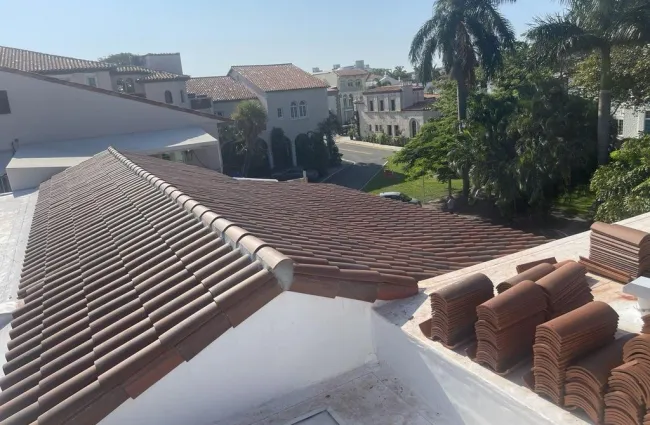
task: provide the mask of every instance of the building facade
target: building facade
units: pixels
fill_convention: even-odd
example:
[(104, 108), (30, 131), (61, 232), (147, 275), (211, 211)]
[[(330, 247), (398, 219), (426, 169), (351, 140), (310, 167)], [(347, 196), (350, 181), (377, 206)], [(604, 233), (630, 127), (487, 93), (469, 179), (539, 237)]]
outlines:
[(619, 107), (613, 115), (617, 125), (617, 136), (620, 138), (636, 138), (643, 134), (650, 134), (650, 107), (642, 108), (627, 108)]
[(369, 74), (367, 70), (358, 68), (340, 68), (327, 72), (314, 73), (314, 76), (325, 82), (332, 88), (336, 88), (338, 92), (336, 96), (336, 114), (342, 124), (349, 124), (354, 115), (354, 103), (362, 100), (363, 93), (366, 88), (367, 81)]
[(363, 100), (356, 104), (359, 114), (359, 124), (361, 136), (365, 138), (374, 133), (383, 133), (392, 137), (404, 136), (413, 137), (418, 133), (422, 125), (430, 119), (439, 117), (440, 113), (434, 107), (435, 99), (425, 99), (423, 87), (410, 85), (401, 86), (385, 86), (368, 90), (363, 93)]

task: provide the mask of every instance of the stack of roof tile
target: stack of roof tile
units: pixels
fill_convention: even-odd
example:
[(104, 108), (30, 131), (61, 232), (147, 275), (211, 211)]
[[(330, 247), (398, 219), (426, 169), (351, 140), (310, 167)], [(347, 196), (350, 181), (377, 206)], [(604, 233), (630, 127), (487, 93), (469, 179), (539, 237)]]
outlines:
[(591, 226), (590, 249), (589, 259), (603, 265), (627, 273), (634, 279), (650, 269), (650, 234), (645, 232), (619, 225), (596, 222)]
[(468, 277), (463, 280), (447, 286), (431, 294), (432, 320), (431, 338), (440, 341), (447, 347), (454, 347), (474, 337), (474, 326), (477, 320), (476, 307), (493, 297), (493, 285), (489, 278), (482, 274), (478, 273)]
[(618, 315), (607, 303), (596, 301), (583, 306), (537, 327), (533, 349), (534, 353), (534, 364), (533, 371), (535, 392), (546, 396), (560, 406), (564, 406), (564, 386), (567, 367), (573, 362), (588, 353), (613, 341), (618, 322)]
[(535, 331), (537, 326), (545, 321), (546, 297), (543, 289), (532, 281), (527, 280), (489, 300), (477, 307), (478, 320), (475, 327), (477, 340), (476, 361), (486, 364), (498, 373), (504, 373), (532, 354), (532, 348), (535, 337)]
[(624, 362), (629, 362), (634, 360), (638, 360), (644, 362), (650, 363), (650, 334), (644, 333), (637, 335), (628, 342), (624, 347), (623, 356)]
[(499, 294), (524, 281), (532, 281), (534, 282), (556, 270), (552, 263), (541, 263), (531, 267), (508, 279), (498, 284), (496, 288)]
[(646, 334), (650, 334), (650, 315), (646, 315), (642, 317), (643, 323), (642, 330), (641, 328), (641, 333)]
[(567, 369), (565, 387), (565, 406), (569, 408), (581, 408), (594, 423), (603, 423), (605, 405), (604, 398), (611, 370), (623, 364), (623, 346), (636, 334), (629, 334), (608, 345), (578, 361)]
[(606, 423), (614, 425), (622, 425), (630, 423), (636, 424), (642, 423), (646, 408), (650, 399), (650, 364), (634, 360), (625, 363), (613, 369), (608, 382), (609, 389), (604, 398), (605, 406), (604, 418)]
[(647, 410), (643, 419), (642, 425), (650, 425), (650, 410)]
[(594, 299), (586, 279), (586, 269), (581, 265), (573, 261), (570, 261), (543, 277), (537, 280), (537, 284), (543, 288), (548, 298), (548, 302), (549, 318), (555, 318), (573, 310), (586, 304)]

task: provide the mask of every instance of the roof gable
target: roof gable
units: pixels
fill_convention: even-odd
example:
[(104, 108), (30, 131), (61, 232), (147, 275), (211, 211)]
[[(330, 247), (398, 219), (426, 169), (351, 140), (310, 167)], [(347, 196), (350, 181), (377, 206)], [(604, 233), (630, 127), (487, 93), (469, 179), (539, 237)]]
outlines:
[(190, 79), (187, 83), (187, 92), (211, 97), (213, 101), (232, 101), (253, 99), (257, 98), (254, 93), (249, 90), (245, 85), (235, 80), (228, 76), (213, 76), (211, 77), (200, 77)]
[(264, 92), (295, 90), (303, 89), (326, 88), (330, 87), (327, 83), (292, 64), (273, 64), (271, 65), (263, 65), (233, 66), (228, 74), (230, 77), (233, 71), (245, 78)]

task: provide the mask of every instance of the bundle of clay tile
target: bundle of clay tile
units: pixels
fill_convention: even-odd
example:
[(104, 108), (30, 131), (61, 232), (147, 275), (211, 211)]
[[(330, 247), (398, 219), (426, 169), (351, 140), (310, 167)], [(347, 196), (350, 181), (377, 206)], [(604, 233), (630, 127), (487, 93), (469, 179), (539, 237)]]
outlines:
[(565, 263), (560, 267), (537, 280), (536, 283), (543, 288), (548, 298), (548, 318), (551, 319), (562, 315), (586, 304), (592, 301), (593, 297), (586, 278), (586, 269), (581, 265), (574, 261), (570, 261)]
[(586, 357), (576, 362), (567, 369), (566, 374), (564, 403), (567, 408), (581, 408), (593, 422), (598, 424), (603, 422), (605, 405), (604, 398), (610, 374), (613, 369), (623, 364), (623, 346), (636, 334), (628, 334), (618, 339), (614, 342), (590, 354)]
[(500, 294), (477, 307), (477, 314), (478, 320), (475, 327), (477, 340), (476, 355), (475, 361), (487, 365), (498, 373), (504, 373), (532, 354), (532, 348), (535, 337), (535, 331), (537, 326), (545, 321), (546, 313), (546, 297), (543, 289), (532, 281), (527, 280)]
[(646, 411), (646, 406), (650, 400), (650, 364), (643, 362), (633, 360), (615, 368), (611, 371), (611, 375), (608, 381), (608, 393), (604, 396), (605, 408), (604, 417), (605, 423), (615, 425), (622, 425), (631, 423), (638, 424), (643, 422), (643, 417)]
[(516, 275), (498, 284), (496, 288), (499, 294), (524, 281), (532, 281), (534, 282), (552, 272), (555, 271), (554, 265), (549, 263), (540, 263), (523, 271)]
[(560, 406), (564, 406), (564, 386), (566, 375), (566, 370), (570, 364), (596, 349), (614, 341), (614, 335), (617, 329), (618, 321), (618, 314), (606, 303), (596, 301), (587, 304), (537, 327), (533, 349), (534, 355), (533, 367), (534, 383), (534, 390), (539, 394), (544, 395)]
[(630, 362), (636, 360), (650, 364), (650, 334), (641, 333), (643, 334), (636, 335), (625, 344), (623, 351), (623, 358), (624, 362)]
[(590, 249), (589, 259), (602, 264), (610, 268), (616, 269), (628, 274), (634, 279), (650, 269), (650, 234), (620, 225), (596, 222), (591, 226)]
[(648, 411), (646, 411), (646, 413), (643, 419), (643, 425), (650, 425), (650, 410)]
[(494, 291), (492, 282), (485, 275), (478, 273), (447, 286), (431, 294), (432, 320), (431, 338), (440, 341), (447, 347), (454, 347), (473, 338), (474, 334), (474, 326), (477, 319), (476, 312), (477, 306), (492, 298)]
[(650, 334), (650, 315), (646, 315), (642, 317), (643, 323), (642, 330), (641, 328), (641, 333), (646, 334)]

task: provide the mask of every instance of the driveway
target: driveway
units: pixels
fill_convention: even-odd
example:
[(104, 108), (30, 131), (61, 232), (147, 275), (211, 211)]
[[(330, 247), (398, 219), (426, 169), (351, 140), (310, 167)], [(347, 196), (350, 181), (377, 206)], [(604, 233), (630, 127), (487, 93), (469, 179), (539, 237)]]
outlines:
[(347, 143), (342, 140), (337, 140), (338, 149), (343, 155), (343, 162), (350, 164), (323, 181), (327, 183), (332, 183), (354, 189), (361, 190), (372, 178), (377, 173), (381, 170), (388, 157), (394, 153), (384, 148), (377, 148), (362, 146), (357, 144)]

